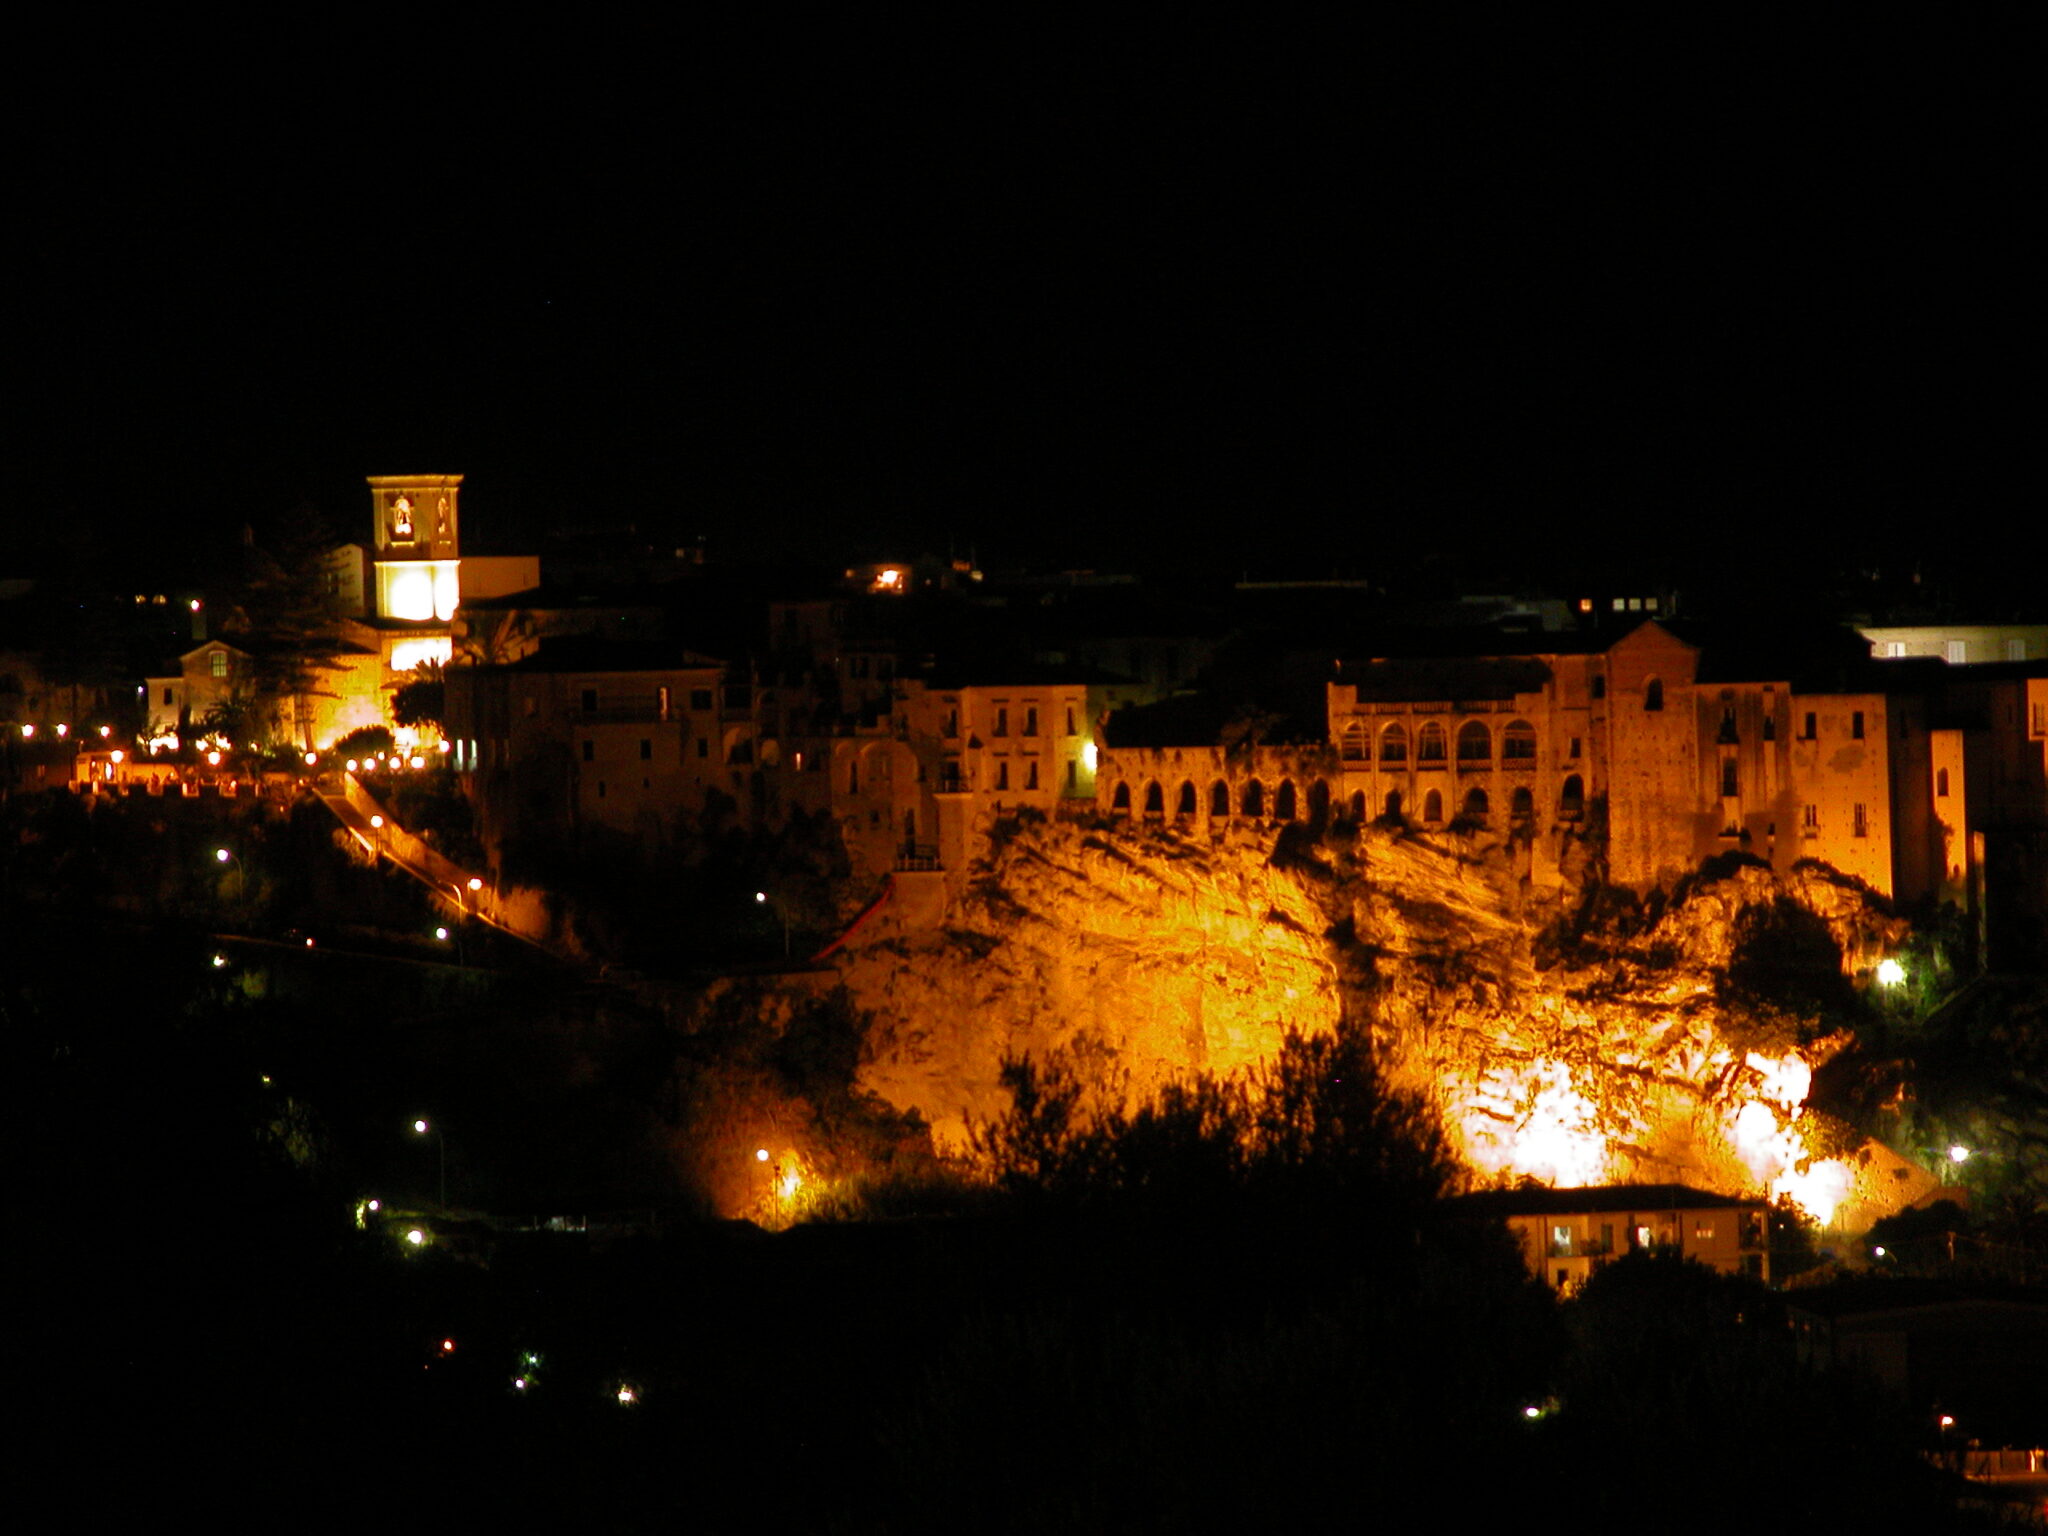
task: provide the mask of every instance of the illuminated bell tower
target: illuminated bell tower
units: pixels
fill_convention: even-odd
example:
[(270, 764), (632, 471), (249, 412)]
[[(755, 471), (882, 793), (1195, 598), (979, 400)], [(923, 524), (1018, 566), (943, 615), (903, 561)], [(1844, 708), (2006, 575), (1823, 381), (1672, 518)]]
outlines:
[(375, 612), (381, 617), (419, 622), (449, 622), (459, 601), (458, 496), (462, 475), (368, 476), (372, 493), (374, 529)]

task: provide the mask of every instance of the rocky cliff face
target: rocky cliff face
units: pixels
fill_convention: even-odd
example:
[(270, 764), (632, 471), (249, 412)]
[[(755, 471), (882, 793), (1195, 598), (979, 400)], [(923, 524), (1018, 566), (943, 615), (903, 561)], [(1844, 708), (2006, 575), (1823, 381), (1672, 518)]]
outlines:
[[(1872, 963), (1905, 934), (1851, 886), (1817, 871), (1781, 879), (1753, 865), (1698, 878), (1666, 900), (1575, 924), (1528, 898), (1508, 849), (1374, 831), (1316, 842), (1294, 827), (1276, 836), (1235, 829), (1215, 840), (1141, 826), (1029, 823), (1005, 838), (939, 928), (872, 922), (842, 956), (844, 982), (874, 1018), (861, 1068), (862, 1085), (930, 1120), (942, 1141), (958, 1142), (970, 1120), (1005, 1108), (996, 1073), (1004, 1056), (1069, 1054), (1103, 1093), (1145, 1093), (1176, 1074), (1238, 1071), (1267, 1059), (1287, 1029), (1326, 1031), (1346, 1016), (1371, 1024), (1398, 1079), (1434, 1094), (1476, 1174), (1528, 1174), (1567, 1185), (1621, 1179), (1677, 1180), (1734, 1192), (1775, 1184), (1797, 1193), (1814, 1117), (1800, 1115), (1810, 1062), (1828, 1049), (1789, 1007), (1740, 986), (1745, 966), (1760, 953), (1825, 987)], [(1808, 1172), (1807, 1204), (1829, 1209), (1857, 1180), (1855, 1160)], [(1893, 1179), (1878, 1208), (1893, 1205), (1910, 1180)]]

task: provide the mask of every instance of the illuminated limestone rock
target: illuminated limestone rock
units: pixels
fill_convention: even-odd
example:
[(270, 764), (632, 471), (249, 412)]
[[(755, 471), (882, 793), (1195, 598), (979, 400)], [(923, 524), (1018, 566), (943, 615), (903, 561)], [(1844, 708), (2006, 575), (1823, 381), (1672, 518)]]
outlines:
[(1555, 909), (1530, 907), (1505, 850), (1367, 831), (1327, 846), (1240, 827), (1215, 835), (1049, 823), (1025, 827), (1001, 846), (939, 928), (876, 922), (842, 955), (843, 979), (872, 1017), (861, 1085), (931, 1121), (942, 1142), (958, 1146), (969, 1122), (1005, 1108), (997, 1073), (1005, 1056), (1066, 1054), (1100, 1094), (1144, 1094), (1189, 1071), (1235, 1072), (1267, 1060), (1288, 1028), (1319, 1033), (1346, 1015), (1372, 1026), (1396, 1082), (1434, 1095), (1473, 1174), (1579, 1186), (1619, 1181), (1678, 1182), (1728, 1193), (1791, 1193), (1821, 1216), (1857, 1193), (1854, 1166), (1817, 1166), (1807, 1152), (1806, 1063), (1785, 1019), (1730, 1000), (1725, 981), (1761, 911), (1853, 969), (1901, 936), (1848, 885), (1819, 872), (1783, 880), (1755, 866), (1692, 882), (1651, 925), (1589, 934), (1537, 966), (1537, 931)]

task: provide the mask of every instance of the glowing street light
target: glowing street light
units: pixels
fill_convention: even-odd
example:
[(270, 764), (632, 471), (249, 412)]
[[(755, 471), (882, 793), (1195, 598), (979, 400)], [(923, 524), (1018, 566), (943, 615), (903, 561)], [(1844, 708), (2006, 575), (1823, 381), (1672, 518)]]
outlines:
[(1952, 1144), (1947, 1150), (1948, 1159), (1953, 1164), (1960, 1165), (1966, 1162), (1972, 1154), (1970, 1149), (1959, 1144)]
[(1882, 986), (1896, 986), (1904, 982), (1906, 975), (1904, 967), (1897, 959), (1887, 958), (1880, 962), (1876, 970), (1876, 978)]

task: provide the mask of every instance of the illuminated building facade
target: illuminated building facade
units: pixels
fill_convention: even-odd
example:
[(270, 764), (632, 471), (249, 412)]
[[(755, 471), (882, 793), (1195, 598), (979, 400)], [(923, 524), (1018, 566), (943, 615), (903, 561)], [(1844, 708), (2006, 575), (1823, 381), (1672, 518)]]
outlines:
[(1532, 1274), (1560, 1292), (1577, 1289), (1609, 1262), (1633, 1252), (1661, 1253), (1698, 1262), (1721, 1273), (1744, 1275), (1769, 1282), (1769, 1204), (1676, 1185), (1615, 1185), (1583, 1188), (1534, 1188), (1480, 1192), (1456, 1202), (1462, 1213), (1504, 1219)]

